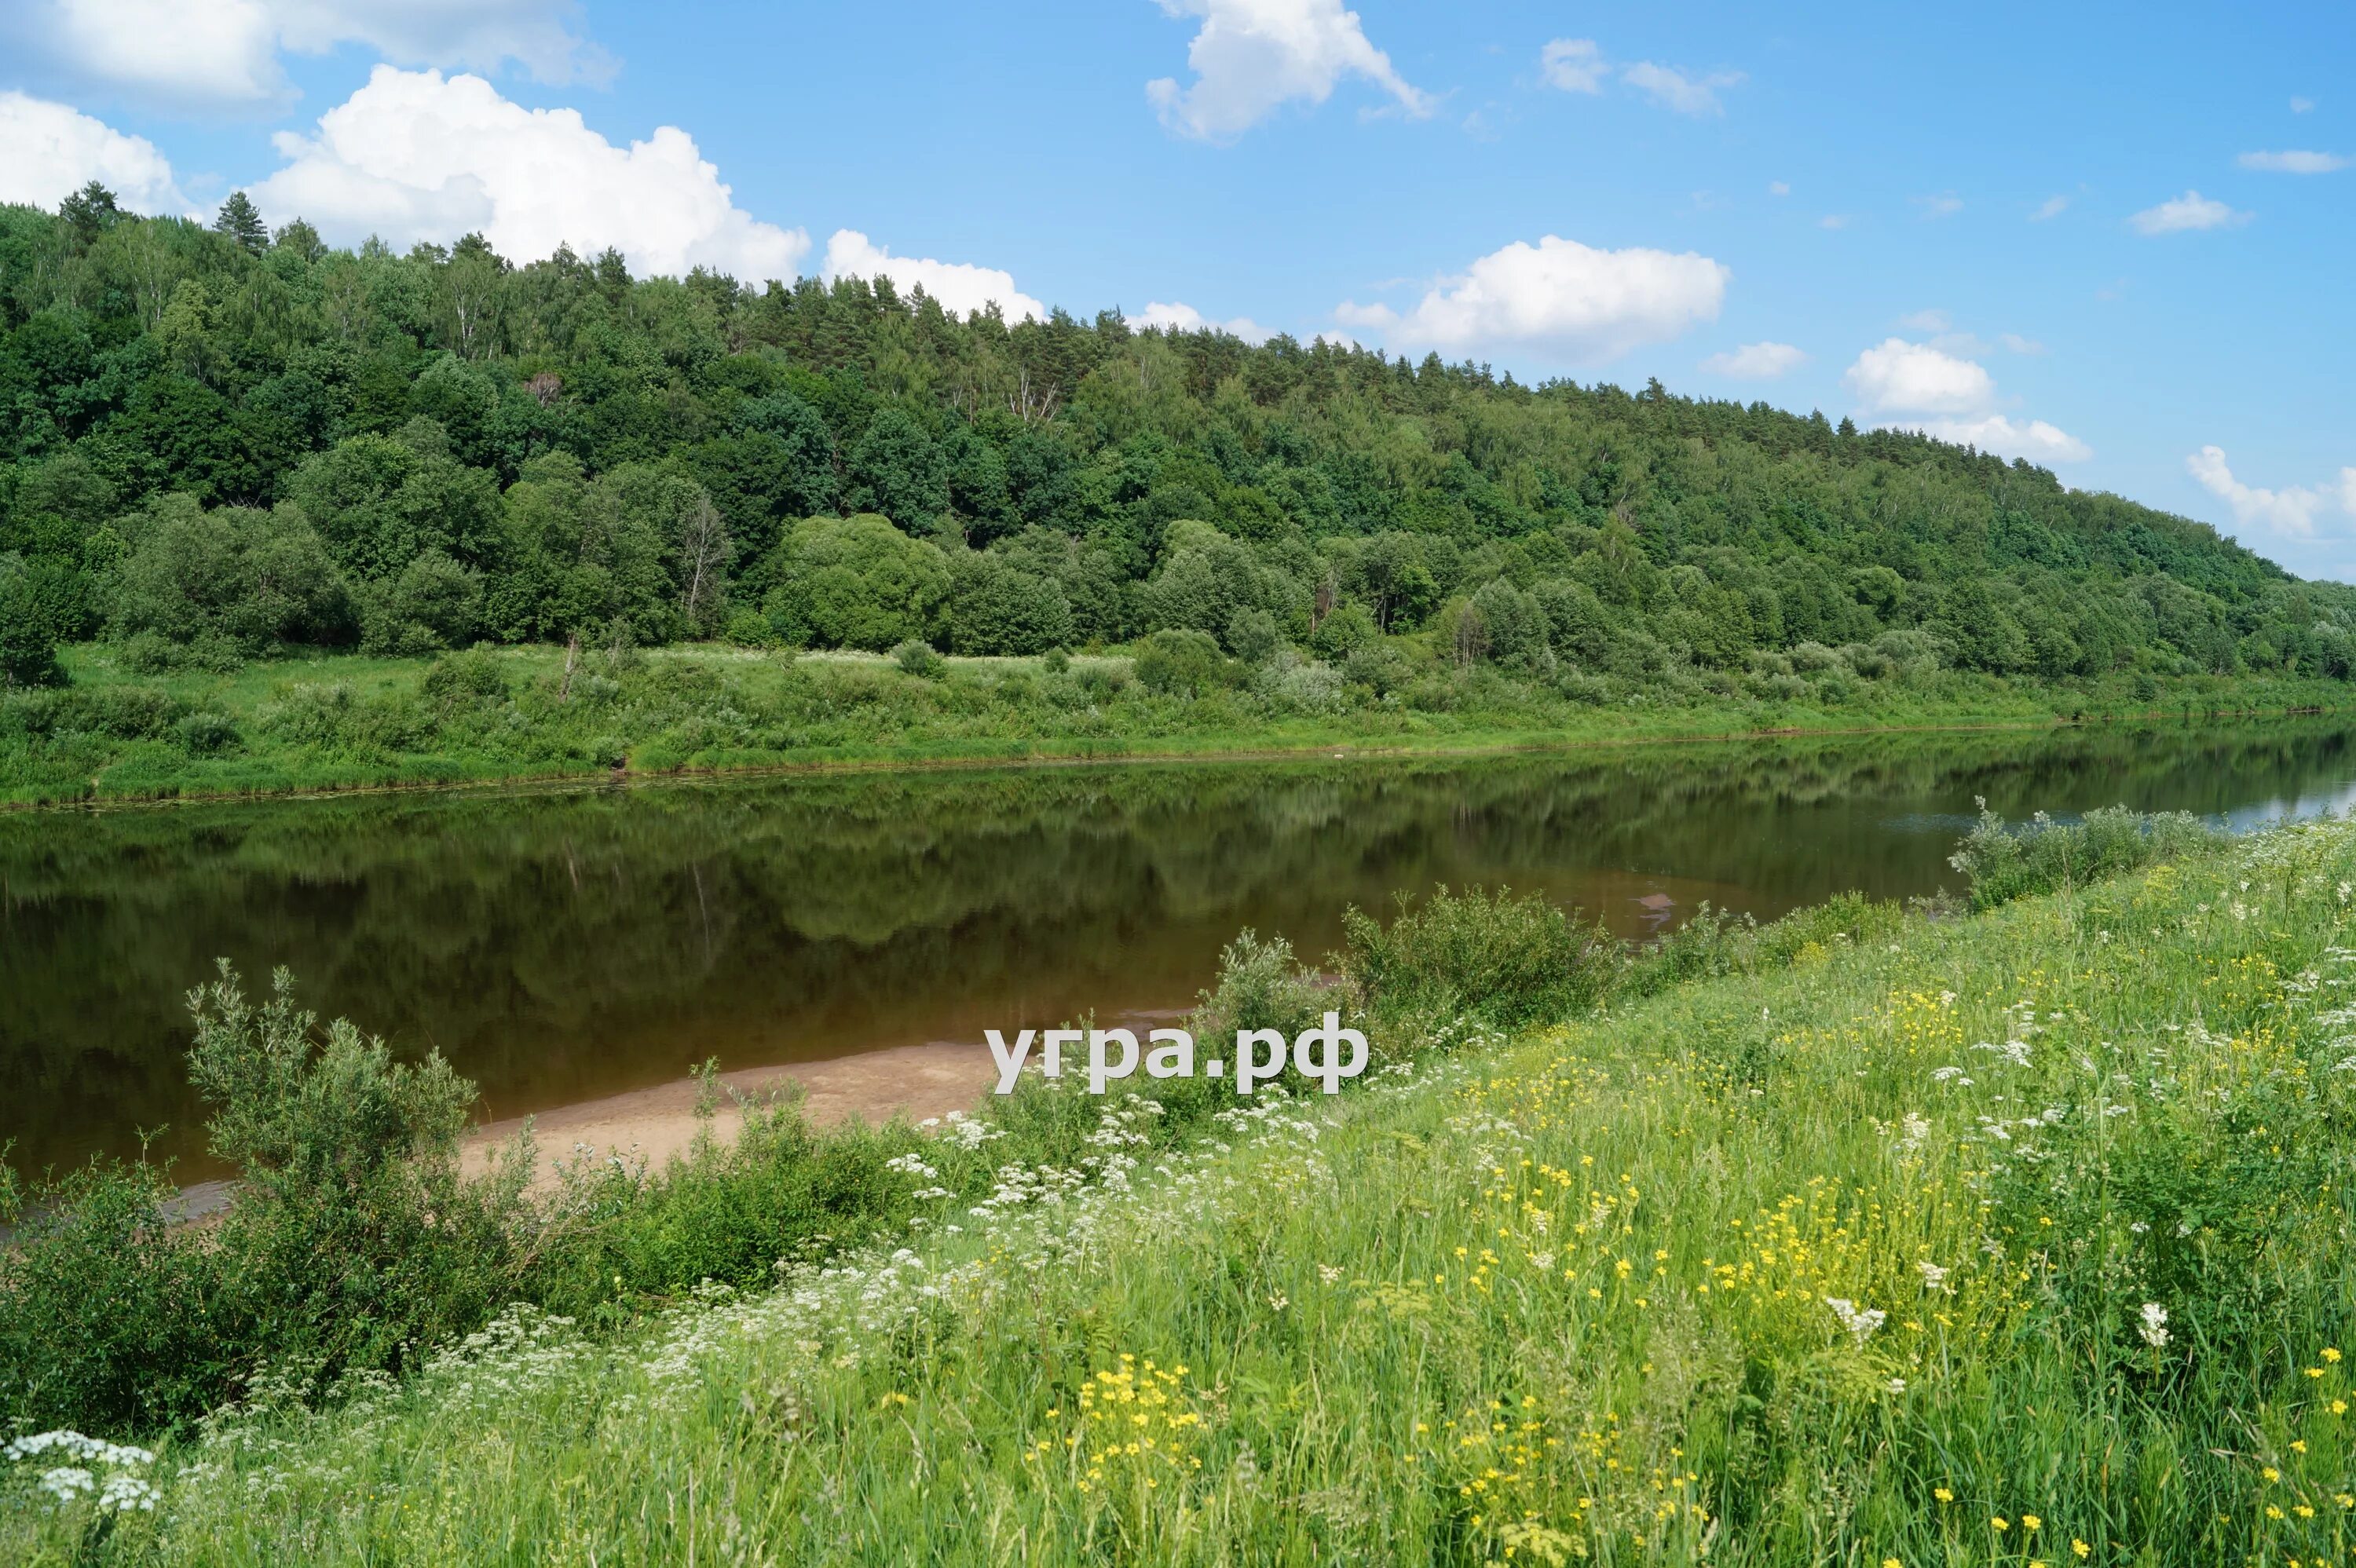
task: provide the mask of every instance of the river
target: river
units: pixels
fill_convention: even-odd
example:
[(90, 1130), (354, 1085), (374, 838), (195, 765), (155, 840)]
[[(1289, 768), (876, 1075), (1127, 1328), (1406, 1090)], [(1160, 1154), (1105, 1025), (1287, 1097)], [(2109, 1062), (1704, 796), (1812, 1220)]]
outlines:
[(2247, 725), (2165, 725), (1595, 749), (1453, 759), (1148, 763), (671, 782), (13, 815), (0, 819), (0, 1129), (20, 1170), (135, 1149), (142, 1128), (185, 1180), (215, 1174), (184, 1073), (185, 993), (226, 955), (260, 994), (274, 965), (292, 969), (305, 1005), (384, 1035), (405, 1053), (435, 1047), (481, 1085), (487, 1115), (511, 1116), (674, 1081), (695, 1061), (744, 1069), (936, 1041), (979, 1042), (984, 1029), (1148, 1015), (1185, 1007), (1239, 928), (1281, 934), (1312, 959), (1339, 941), (1341, 912), (1448, 885), (1508, 884), (1583, 907), (1636, 939), (1708, 902), (1765, 918), (1847, 890), (1901, 898), (1956, 884), (1945, 859), (1981, 797), (2009, 817), (2113, 805), (2191, 811), (2234, 826), (2345, 807), (2356, 795), (2356, 727), (2340, 718)]

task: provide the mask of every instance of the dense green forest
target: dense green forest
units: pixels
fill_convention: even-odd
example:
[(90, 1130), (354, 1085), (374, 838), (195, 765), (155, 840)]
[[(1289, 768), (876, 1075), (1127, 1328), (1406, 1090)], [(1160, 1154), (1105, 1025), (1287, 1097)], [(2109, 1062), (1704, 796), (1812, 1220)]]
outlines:
[(270, 234), (241, 194), (212, 224), (132, 216), (93, 185), (51, 211), (0, 207), (0, 672), (17, 686), (64, 679), (56, 647), (102, 638), (130, 671), (212, 670), (306, 647), (413, 655), (488, 642), (885, 648), (920, 640), (948, 653), (1031, 654), (1158, 637), (1166, 653), (1247, 670), (1285, 658), (1380, 693), (1425, 667), (1489, 665), (1528, 682), (1873, 679), (1925, 667), (2049, 678), (2254, 674), (2344, 678), (2356, 665), (2356, 593), (2296, 579), (2206, 528), (1969, 449), (1770, 408), (1511, 376), (1327, 344), (1134, 329), (1120, 316), (960, 320), (887, 282), (632, 277), (618, 254), (512, 261), (471, 236), (446, 249), (331, 251), (301, 221)]

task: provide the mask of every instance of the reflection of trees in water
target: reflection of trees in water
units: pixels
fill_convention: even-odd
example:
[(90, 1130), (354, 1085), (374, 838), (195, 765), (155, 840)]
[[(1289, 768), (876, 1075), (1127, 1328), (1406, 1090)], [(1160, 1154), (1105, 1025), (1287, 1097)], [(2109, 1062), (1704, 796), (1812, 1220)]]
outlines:
[(2218, 812), (2343, 777), (2350, 733), (2322, 722), (2260, 728), (1944, 734), (1419, 762), (1187, 764), (773, 780), (529, 794), (380, 797), (0, 820), (0, 1072), (48, 1127), (14, 1128), (37, 1159), (168, 1119), (179, 1150), (195, 1147), (180, 1072), (180, 994), (223, 952), (252, 974), (287, 963), (316, 1006), (451, 1054), (503, 1107), (579, 1097), (664, 1077), (707, 1052), (736, 1064), (978, 1029), (982, 1023), (1066, 1014), (1096, 1001), (1176, 1000), (1205, 978), (1218, 944), (1244, 923), (1288, 933), (1310, 954), (1333, 941), (1341, 907), (1442, 881), (1509, 880), (1569, 900), (1598, 895), (1601, 871), (1655, 873), (1738, 889), (1764, 914), (1855, 886), (1888, 897), (1934, 886), (1952, 837), (1937, 821), (1981, 795), (2011, 814), (2109, 804)]

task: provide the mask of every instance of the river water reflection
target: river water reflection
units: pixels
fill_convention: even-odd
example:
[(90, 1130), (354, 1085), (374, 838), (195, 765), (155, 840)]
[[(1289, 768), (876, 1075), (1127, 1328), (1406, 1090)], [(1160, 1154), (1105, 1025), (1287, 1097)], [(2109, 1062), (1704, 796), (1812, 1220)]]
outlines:
[(1944, 861), (1980, 795), (2008, 816), (2113, 805), (2189, 810), (2237, 825), (2345, 806), (2356, 795), (2356, 727), (2320, 718), (2250, 727), (2169, 726), (1613, 749), (1459, 760), (1141, 764), (659, 784), (548, 791), (400, 795), (0, 818), (0, 1129), (21, 1168), (135, 1147), (134, 1128), (167, 1128), (156, 1145), (188, 1178), (209, 1173), (183, 1069), (185, 991), (227, 955), (259, 992), (273, 965), (293, 969), (306, 1006), (353, 1019), (412, 1052), (434, 1045), (482, 1085), (487, 1111), (506, 1116), (666, 1082), (705, 1056), (742, 1068), (935, 1040), (979, 1041), (983, 1029), (1179, 1008), (1211, 975), (1220, 945), (1243, 926), (1281, 934), (1312, 957), (1338, 941), (1341, 912), (1447, 882), (1543, 891), (1637, 937), (1706, 901), (1767, 918), (1850, 888), (1885, 898), (1929, 892), (1955, 880)]

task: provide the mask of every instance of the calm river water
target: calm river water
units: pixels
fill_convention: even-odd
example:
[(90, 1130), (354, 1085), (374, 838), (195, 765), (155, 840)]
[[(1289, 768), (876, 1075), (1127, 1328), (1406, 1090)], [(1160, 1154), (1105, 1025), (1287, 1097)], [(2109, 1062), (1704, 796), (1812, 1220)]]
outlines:
[(984, 1029), (1184, 1007), (1238, 928), (1281, 933), (1310, 957), (1338, 941), (1341, 911), (1446, 884), (1505, 883), (1586, 907), (1633, 937), (1708, 901), (1766, 917), (1851, 888), (1890, 898), (1954, 883), (1944, 859), (1981, 796), (2009, 817), (2116, 804), (2192, 811), (2236, 824), (2343, 807), (2356, 797), (2356, 725), (2317, 719), (2253, 727), (2175, 726), (1634, 748), (1454, 761), (1114, 765), (373, 797), (0, 817), (0, 1131), (20, 1168), (137, 1147), (134, 1128), (166, 1128), (156, 1145), (188, 1179), (211, 1173), (182, 1067), (185, 993), (226, 955), (259, 993), (274, 965), (292, 968), (306, 1006), (350, 1018), (411, 1052), (435, 1046), (481, 1085), (488, 1114), (508, 1116), (673, 1080), (696, 1060), (747, 1068), (928, 1041), (979, 1041)]

